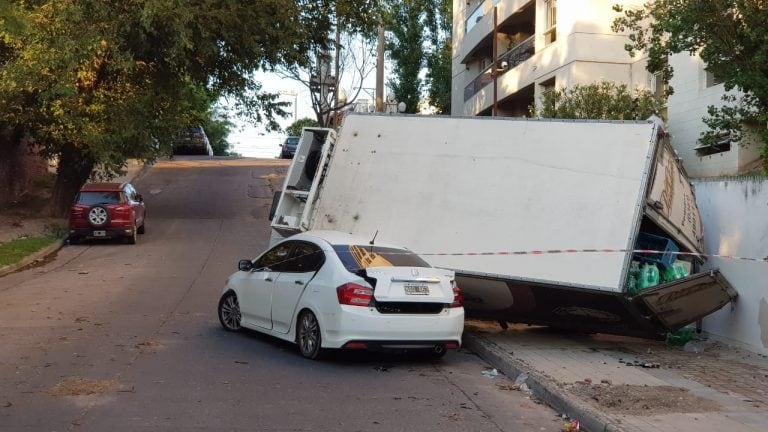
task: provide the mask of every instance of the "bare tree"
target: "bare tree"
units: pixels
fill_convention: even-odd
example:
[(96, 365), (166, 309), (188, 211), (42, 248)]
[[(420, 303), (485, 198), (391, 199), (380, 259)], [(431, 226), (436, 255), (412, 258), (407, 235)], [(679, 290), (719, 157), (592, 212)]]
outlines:
[[(310, 92), (312, 107), (319, 124), (328, 127), (334, 114), (354, 104), (364, 87), (365, 80), (375, 68), (375, 41), (357, 34), (346, 34), (338, 33), (328, 45), (331, 48), (316, 50), (305, 67), (296, 66), (277, 70), (277, 74), (285, 78), (294, 80), (307, 88)], [(346, 97), (341, 97), (341, 88), (346, 88)]]

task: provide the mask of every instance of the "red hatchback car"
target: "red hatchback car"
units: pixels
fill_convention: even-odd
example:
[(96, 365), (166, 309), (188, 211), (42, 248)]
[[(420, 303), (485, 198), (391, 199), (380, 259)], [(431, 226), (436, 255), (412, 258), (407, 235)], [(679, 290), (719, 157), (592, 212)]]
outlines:
[(137, 234), (145, 234), (145, 219), (146, 211), (142, 196), (128, 183), (91, 183), (85, 185), (78, 194), (70, 211), (69, 224), (69, 236), (71, 244), (86, 238), (125, 238), (131, 244), (136, 244)]

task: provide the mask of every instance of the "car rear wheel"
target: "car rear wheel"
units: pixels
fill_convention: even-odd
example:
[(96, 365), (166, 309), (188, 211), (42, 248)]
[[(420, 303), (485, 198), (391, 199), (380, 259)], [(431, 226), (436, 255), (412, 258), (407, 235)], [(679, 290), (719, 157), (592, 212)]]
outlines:
[(218, 314), (221, 325), (226, 331), (235, 332), (241, 330), (241, 316), (238, 299), (235, 293), (231, 291), (227, 291), (220, 299), (218, 307)]
[(297, 333), (297, 343), (302, 356), (309, 359), (318, 359), (321, 354), (321, 336), (320, 327), (316, 317), (311, 311), (304, 311), (299, 315)]
[(145, 234), (145, 222), (142, 222), (142, 225), (138, 227), (137, 232), (139, 234)]
[(137, 233), (138, 229), (137, 229), (134, 224), (131, 235), (127, 238), (127, 243), (130, 244), (136, 244), (137, 240)]

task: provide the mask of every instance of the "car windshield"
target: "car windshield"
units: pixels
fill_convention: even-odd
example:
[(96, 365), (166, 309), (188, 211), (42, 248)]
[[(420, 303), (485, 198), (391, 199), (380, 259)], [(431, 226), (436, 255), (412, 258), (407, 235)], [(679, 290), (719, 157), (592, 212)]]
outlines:
[(120, 196), (120, 192), (114, 192), (102, 191), (94, 192), (80, 192), (79, 197), (78, 195), (77, 203), (82, 205), (111, 204), (116, 204), (121, 202)]
[(367, 245), (333, 245), (333, 249), (341, 260), (346, 269), (352, 272), (371, 267), (432, 267), (416, 254), (408, 250)]
[(297, 146), (299, 139), (299, 137), (288, 137), (286, 141), (286, 145), (293, 147)]

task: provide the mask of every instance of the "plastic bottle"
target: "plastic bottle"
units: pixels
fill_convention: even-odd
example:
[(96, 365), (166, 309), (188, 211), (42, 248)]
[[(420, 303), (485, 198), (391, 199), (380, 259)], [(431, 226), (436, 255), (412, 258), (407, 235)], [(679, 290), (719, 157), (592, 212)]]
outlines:
[(638, 294), (639, 290), (640, 276), (641, 270), (640, 272), (639, 262), (635, 261), (632, 261), (628, 274), (627, 283), (627, 291), (630, 296), (634, 296)]
[(681, 278), (681, 277), (678, 272), (678, 269), (677, 269), (674, 264), (673, 266), (669, 266), (664, 270), (663, 275), (663, 280), (666, 282), (670, 282)]
[(652, 287), (658, 285), (659, 281), (659, 274), (658, 267), (654, 264), (645, 264), (642, 268), (640, 272), (640, 277), (638, 287), (639, 290), (647, 289)]
[(674, 262), (673, 267), (677, 274), (677, 278), (680, 279), (689, 276), (689, 273), (686, 267), (683, 263), (679, 262)]
[(648, 283), (648, 288), (658, 285), (660, 281), (660, 275), (659, 270), (656, 264), (649, 264)]

